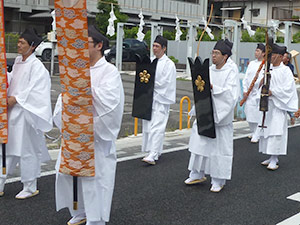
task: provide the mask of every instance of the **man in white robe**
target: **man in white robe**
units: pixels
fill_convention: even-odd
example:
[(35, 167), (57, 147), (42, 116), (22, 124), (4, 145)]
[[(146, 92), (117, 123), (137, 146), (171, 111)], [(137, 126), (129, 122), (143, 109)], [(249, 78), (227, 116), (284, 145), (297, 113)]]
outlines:
[[(251, 139), (256, 129), (260, 119), (259, 106), (258, 102), (256, 100), (256, 96), (258, 92), (259, 88), (259, 83), (263, 76), (263, 70), (261, 70), (253, 88), (248, 97), (245, 103), (244, 110), (246, 117), (247, 122), (248, 122), (251, 134), (249, 137)], [(265, 54), (265, 46), (261, 43), (256, 45), (258, 46), (257, 47), (255, 51), (255, 57), (256, 59), (250, 62), (247, 69), (245, 76), (243, 80), (243, 93), (244, 97), (246, 96), (246, 92), (247, 92), (254, 77), (255, 77), (260, 65), (261, 65), (263, 59)]]
[[(39, 45), (42, 40), (37, 34), (34, 29), (26, 29), (18, 41), (18, 53), (22, 54), (15, 59), (12, 71), (8, 76), (9, 85), (8, 92), (8, 142), (6, 146), (6, 158), (7, 174), (2, 174), (0, 174), (0, 196), (4, 195), (4, 186), (7, 175), (13, 173), (17, 164), (19, 164), (21, 173), (21, 181), (23, 184), (23, 190), (15, 196), (18, 199), (23, 199), (37, 195), (39, 192), (37, 189), (37, 178), (40, 177), (40, 171), (41, 163), (50, 159), (46, 145), (44, 134), (52, 129), (51, 92), (51, 82), (49, 73), (40, 60), (35, 57), (34, 52), (35, 48)], [(2, 165), (2, 156), (0, 159)]]
[[(116, 149), (115, 144), (121, 125), (124, 103), (124, 92), (121, 77), (116, 67), (106, 61), (105, 57), (103, 57), (104, 51), (108, 46), (108, 39), (97, 30), (94, 26), (89, 26), (89, 44), (90, 64), (91, 84), (93, 100), (94, 139), (95, 161), (95, 177), (78, 177), (78, 210), (73, 210), (73, 185), (73, 177), (59, 172), (60, 158), (58, 158), (56, 166), (57, 173), (56, 176), (56, 206), (57, 210), (67, 207), (73, 217), (69, 220), (68, 225), (83, 224), (87, 221), (86, 225), (105, 225), (109, 220), (115, 179), (116, 167)], [(61, 129), (61, 117), (62, 107), (61, 96), (58, 97), (54, 113), (54, 123)]]
[(158, 35), (155, 40), (153, 44), (153, 52), (155, 56), (158, 60), (156, 69), (153, 99), (152, 110), (152, 116), (150, 121), (146, 120), (143, 120), (143, 135), (142, 152), (150, 152), (150, 154), (141, 160), (147, 163), (154, 165), (156, 161), (162, 153), (166, 126), (168, 121), (170, 105), (176, 103), (176, 68), (174, 62), (168, 58), (165, 54), (167, 47), (167, 40), (160, 35)]
[(210, 77), (212, 96), (214, 118), (216, 134), (216, 138), (215, 139), (199, 135), (197, 129), (197, 121), (194, 122), (189, 144), (189, 150), (191, 153), (188, 169), (190, 170), (189, 178), (184, 181), (188, 185), (200, 183), (206, 181), (205, 173), (211, 176), (211, 192), (220, 192), (226, 181), (231, 179), (231, 175), (233, 156), (233, 129), (234, 109), (239, 97), (240, 91), (239, 79), (236, 67), (232, 65), (233, 61), (228, 61), (228, 59), (231, 55), (231, 43), (227, 40), (222, 40), (217, 42), (212, 52), (212, 60), (213, 64), (210, 68)]
[[(271, 61), (272, 65), (271, 72), (270, 89), (268, 103), (268, 110), (266, 114), (264, 123), (267, 128), (262, 129), (258, 126), (256, 133), (260, 137), (259, 146), (259, 152), (269, 155), (271, 157), (260, 164), (267, 166), (268, 169), (273, 170), (278, 169), (278, 155), (287, 155), (288, 126), (287, 128), (287, 112), (296, 112), (298, 107), (298, 98), (293, 75), (289, 67), (285, 66), (282, 62), (282, 57), (286, 51), (286, 47), (274, 44), (272, 50), (272, 56)], [(259, 125), (261, 125), (263, 112), (260, 112), (261, 117)], [(259, 94), (257, 96), (257, 102), (260, 98)]]

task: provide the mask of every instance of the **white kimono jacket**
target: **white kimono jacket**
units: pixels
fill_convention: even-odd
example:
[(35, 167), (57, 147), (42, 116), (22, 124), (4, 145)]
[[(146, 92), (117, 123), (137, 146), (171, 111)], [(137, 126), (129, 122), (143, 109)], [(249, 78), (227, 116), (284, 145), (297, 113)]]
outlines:
[(235, 66), (232, 65), (232, 61), (227, 62), (221, 69), (216, 69), (215, 65), (210, 66), (210, 80), (213, 87), (212, 90), (212, 98), (214, 115), (216, 134), (216, 138), (214, 139), (199, 135), (197, 129), (197, 121), (194, 121), (192, 132), (189, 143), (189, 151), (192, 152), (189, 166), (189, 170), (203, 171), (207, 174), (214, 178), (225, 179), (231, 179), (231, 172), (233, 156), (233, 127), (232, 122), (234, 118), (234, 109), (239, 97), (240, 93), (239, 77)]
[(176, 101), (176, 68), (174, 63), (164, 54), (158, 61), (156, 69), (153, 99), (152, 112), (152, 116), (151, 121), (143, 120), (143, 140), (142, 151), (151, 151), (160, 153), (162, 152), (164, 135), (167, 122), (168, 121), (170, 104), (174, 104)]
[(8, 142), (6, 148), (6, 152), (7, 156), (15, 156), (20, 157), (21, 167), (21, 178), (22, 182), (30, 181), (40, 176), (40, 168), (41, 162), (46, 161), (50, 159), (47, 148), (43, 132), (49, 132), (52, 128), (51, 94), (51, 82), (49, 73), (40, 60), (32, 53), (25, 61), (22, 61), (22, 56), (18, 56), (15, 60), (12, 72), (8, 74), (9, 87), (8, 90), (8, 96), (14, 96), (17, 102), (13, 107), (8, 110)]
[[(260, 117), (259, 105), (257, 101), (256, 100), (256, 95), (258, 94), (259, 90), (259, 84), (261, 80), (263, 77), (263, 69), (262, 69), (255, 84), (246, 101), (244, 110), (246, 115), (246, 120), (251, 123), (259, 123)], [(259, 67), (261, 63), (261, 61), (255, 60), (249, 63), (243, 82), (243, 92), (247, 92), (253, 79), (254, 78)]]
[[(95, 177), (79, 177), (78, 182), (79, 195), (78, 210), (85, 212), (89, 221), (109, 221), (116, 169), (116, 149), (115, 144), (121, 125), (124, 103), (124, 94), (122, 82), (120, 75), (115, 66), (109, 63), (102, 57), (94, 66), (90, 68), (91, 76), (91, 81), (93, 100), (95, 151)], [(60, 153), (56, 166), (57, 173), (56, 180), (56, 206), (57, 210), (68, 207), (72, 215), (74, 215), (72, 203), (73, 201), (72, 176), (66, 175), (58, 172), (60, 163)], [(61, 96), (58, 97), (54, 113), (54, 123), (61, 129)]]
[[(266, 128), (262, 129), (258, 127), (256, 132), (255, 137), (258, 135), (260, 139), (259, 146), (259, 151), (265, 154), (274, 155), (287, 155), (287, 139), (288, 135), (287, 131), (287, 111), (293, 112), (297, 111), (298, 107), (298, 98), (294, 80), (293, 75), (290, 68), (281, 63), (280, 65), (272, 68), (271, 73), (270, 89), (273, 95), (269, 97), (269, 108), (266, 114), (265, 123)], [(263, 113), (260, 111), (260, 120), (259, 125), (261, 125)], [(260, 99), (260, 90), (256, 97), (256, 100), (259, 101)]]

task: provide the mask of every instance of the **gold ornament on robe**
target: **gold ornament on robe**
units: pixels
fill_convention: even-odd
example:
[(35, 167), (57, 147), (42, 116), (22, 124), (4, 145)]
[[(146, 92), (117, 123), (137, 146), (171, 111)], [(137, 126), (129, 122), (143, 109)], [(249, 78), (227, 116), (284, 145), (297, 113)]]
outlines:
[(139, 73), (140, 78), (140, 82), (142, 83), (145, 82), (143, 83), (148, 83), (151, 76), (148, 72), (147, 70), (142, 70), (144, 71)]
[(195, 85), (197, 86), (197, 90), (200, 92), (204, 91), (205, 81), (203, 80), (202, 79), (201, 75), (198, 75), (197, 79), (195, 81)]

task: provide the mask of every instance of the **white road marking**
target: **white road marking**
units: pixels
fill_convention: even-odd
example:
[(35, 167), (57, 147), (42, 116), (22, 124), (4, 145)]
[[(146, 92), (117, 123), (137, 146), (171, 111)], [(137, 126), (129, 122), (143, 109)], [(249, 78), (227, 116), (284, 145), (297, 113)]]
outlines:
[(275, 225), (300, 225), (300, 213), (297, 214), (293, 215), (295, 216), (290, 217), (287, 219)]
[[(293, 216), (292, 216), (277, 224), (275, 225), (300, 225), (300, 213), (298, 213)], [(292, 195), (287, 197), (287, 199), (296, 201), (300, 202), (300, 192), (298, 192)]]
[(287, 199), (288, 199), (300, 202), (300, 192), (296, 193), (292, 195), (287, 197)]

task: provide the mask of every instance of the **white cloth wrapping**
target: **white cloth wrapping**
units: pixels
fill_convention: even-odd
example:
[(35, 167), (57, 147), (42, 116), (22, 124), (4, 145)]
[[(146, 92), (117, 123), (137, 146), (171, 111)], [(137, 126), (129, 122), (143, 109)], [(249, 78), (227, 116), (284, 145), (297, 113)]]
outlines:
[(191, 152), (191, 156), (189, 166), (189, 170), (193, 170), (198, 172), (202, 171), (214, 178), (225, 179), (231, 179), (231, 174), (233, 155), (233, 127), (232, 123), (234, 114), (234, 109), (239, 97), (240, 91), (239, 80), (237, 70), (232, 61), (228, 62), (220, 69), (216, 69), (215, 65), (210, 66), (210, 81), (213, 86), (212, 93), (212, 98), (214, 115), (216, 134), (216, 138), (214, 139), (199, 135), (197, 129), (196, 120), (193, 125), (192, 132), (189, 143), (189, 151)]
[[(92, 88), (93, 102), (95, 149), (95, 177), (78, 177), (79, 210), (85, 211), (88, 221), (109, 221), (115, 177), (116, 165), (116, 152), (115, 141), (120, 130), (123, 113), (124, 101), (124, 94), (122, 82), (120, 75), (115, 66), (109, 63), (102, 57), (91, 69), (91, 84)], [(59, 210), (62, 208), (68, 207), (72, 215), (74, 215), (73, 207), (72, 188), (72, 176), (66, 175), (59, 173), (60, 158), (59, 156), (56, 166), (57, 173), (56, 178), (56, 209)], [(61, 129), (61, 96), (57, 101), (54, 113), (54, 123)]]
[(151, 151), (161, 154), (163, 147), (163, 142), (165, 133), (165, 129), (168, 121), (170, 104), (174, 104), (176, 101), (176, 68), (174, 63), (165, 55), (164, 55), (158, 60), (156, 69), (154, 89), (152, 109), (152, 116), (150, 121), (146, 120), (143, 120), (143, 139), (142, 150), (147, 152)]
[(22, 57), (18, 56), (15, 61), (12, 72), (8, 74), (9, 85), (8, 92), (8, 96), (14, 96), (18, 102), (13, 107), (8, 110), (8, 142), (6, 146), (6, 152), (7, 156), (14, 156), (19, 157), (20, 166), (21, 168), (21, 181), (24, 182), (33, 180), (40, 176), (40, 167), (41, 163), (50, 159), (47, 148), (43, 132), (51, 131), (52, 127), (51, 95), (51, 82), (49, 73), (40, 60), (36, 58), (34, 54), (32, 54), (24, 61), (22, 61)]
[[(267, 112), (266, 111), (265, 124), (266, 128), (262, 129), (258, 127), (253, 138), (260, 139), (259, 147), (259, 151), (265, 154), (274, 155), (287, 155), (287, 111), (292, 112), (297, 111), (298, 107), (298, 99), (297, 92), (292, 72), (288, 67), (282, 63), (278, 66), (272, 67), (271, 74), (270, 89), (272, 94), (269, 98), (269, 108)], [(256, 97), (257, 103), (260, 99), (260, 89)], [(260, 112), (260, 121), (259, 126), (261, 123), (263, 114), (264, 113)]]
[[(256, 100), (256, 97), (259, 91), (259, 84), (261, 80), (263, 77), (263, 69), (262, 69), (255, 84), (246, 101), (244, 111), (246, 115), (246, 118), (247, 122), (252, 123), (259, 123), (260, 121), (260, 117), (259, 104)], [(247, 92), (253, 79), (254, 78), (259, 67), (261, 63), (261, 61), (255, 60), (249, 63), (245, 76), (243, 80), (243, 92)]]

